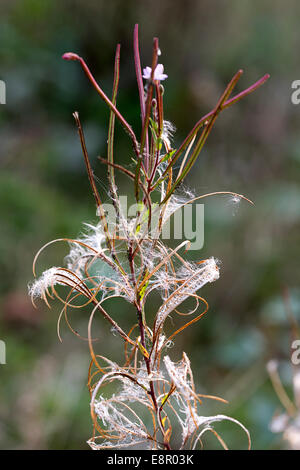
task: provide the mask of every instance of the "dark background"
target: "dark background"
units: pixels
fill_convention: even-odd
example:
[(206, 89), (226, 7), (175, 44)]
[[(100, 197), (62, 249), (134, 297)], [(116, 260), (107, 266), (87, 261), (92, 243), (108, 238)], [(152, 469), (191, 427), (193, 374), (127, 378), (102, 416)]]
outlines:
[[(139, 22), (142, 66), (150, 65), (153, 36), (159, 36), (162, 53), (161, 60), (169, 77), (165, 83), (165, 116), (177, 126), (175, 143), (180, 143), (197, 119), (213, 107), (227, 83), (238, 69), (243, 68), (245, 72), (237, 87), (239, 92), (268, 72), (272, 78), (259, 90), (222, 114), (186, 184), (199, 195), (210, 191), (232, 190), (246, 195), (255, 202), (255, 207), (242, 202), (238, 208), (225, 196), (207, 199), (205, 203), (205, 244), (197, 258), (214, 256), (222, 260), (221, 279), (201, 291), (210, 304), (209, 314), (179, 338), (170, 354), (176, 360), (184, 349), (191, 359), (199, 391), (222, 396), (230, 401), (229, 405), (203, 403), (203, 414), (224, 413), (239, 419), (250, 429), (254, 449), (283, 448), (281, 437), (270, 432), (268, 427), (275, 410), (282, 410), (266, 373), (266, 362), (272, 358), (279, 358), (283, 380), (291, 394), (290, 329), (283, 297), (284, 291), (296, 318), (300, 316), (299, 264), (300, 176), (300, 107), (291, 103), (291, 83), (300, 77), (299, 53), (300, 47), (299, 19), (300, 7), (297, 1), (240, 0), (140, 1), (44, 0), (0, 1), (0, 77), (7, 86), (7, 104), (0, 107), (0, 310), (0, 338), (7, 343), (7, 365), (0, 365), (0, 449), (84, 449), (92, 431), (89, 413), (89, 397), (86, 385), (89, 354), (87, 344), (75, 337), (63, 326), (64, 343), (60, 344), (56, 334), (56, 322), (61, 306), (55, 301), (50, 311), (40, 303), (38, 311), (33, 309), (27, 296), (27, 284), (32, 278), (31, 263), (41, 245), (54, 238), (75, 237), (82, 229), (82, 223), (95, 221), (94, 203), (89, 188), (72, 113), (79, 110), (85, 130), (89, 151), (104, 199), (107, 188), (105, 170), (96, 157), (106, 155), (108, 111), (88, 82), (78, 64), (61, 60), (63, 52), (74, 51), (85, 58), (106, 92), (111, 95), (115, 46), (121, 42), (121, 76), (118, 106), (137, 131), (140, 123), (132, 50), (133, 26)], [(117, 339), (100, 320), (97, 325), (98, 351), (113, 358)], [(245, 438), (234, 425), (217, 425), (230, 448), (245, 448)], [(38, 270), (60, 263), (68, 248), (58, 244), (49, 249), (41, 259)], [(118, 125), (116, 133), (116, 160), (120, 163), (129, 162), (131, 154), (127, 138)], [(134, 323), (133, 312), (122, 303), (116, 306), (116, 315), (127, 327)], [(75, 327), (85, 333), (89, 311), (74, 313)], [(119, 185), (124, 194), (128, 189), (128, 180), (120, 178)], [(208, 440), (207, 448), (218, 448), (218, 443)]]

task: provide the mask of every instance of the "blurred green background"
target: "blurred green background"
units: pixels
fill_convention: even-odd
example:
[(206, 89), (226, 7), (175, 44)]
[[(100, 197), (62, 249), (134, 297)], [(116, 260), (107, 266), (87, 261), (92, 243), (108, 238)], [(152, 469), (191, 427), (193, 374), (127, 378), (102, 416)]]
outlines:
[[(214, 412), (228, 414), (242, 421), (250, 429), (254, 449), (284, 448), (281, 438), (268, 430), (274, 412), (281, 409), (266, 373), (266, 362), (272, 358), (280, 359), (283, 382), (291, 394), (290, 328), (283, 299), (284, 289), (296, 318), (300, 316), (299, 262), (300, 246), (300, 107), (291, 103), (291, 83), (300, 77), (300, 37), (299, 28), (300, 6), (296, 0), (279, 1), (171, 0), (113, 0), (109, 2), (101, 0), (0, 0), (0, 79), (6, 82), (8, 104), (0, 106), (0, 310), (0, 338), (7, 343), (7, 365), (0, 365), (0, 449), (87, 449), (86, 441), (92, 433), (86, 384), (89, 355), (87, 344), (75, 337), (63, 326), (63, 344), (56, 337), (56, 323), (61, 304), (54, 302), (50, 311), (40, 303), (38, 311), (33, 309), (27, 295), (27, 284), (32, 278), (31, 264), (35, 253), (45, 243), (53, 238), (74, 237), (82, 230), (82, 223), (95, 221), (94, 203), (89, 188), (72, 113), (75, 109), (80, 113), (93, 166), (105, 200), (107, 187), (105, 170), (96, 157), (106, 155), (108, 111), (88, 82), (78, 64), (61, 60), (63, 52), (72, 51), (83, 55), (109, 96), (112, 88), (114, 53), (117, 42), (121, 42), (121, 76), (118, 106), (135, 129), (139, 129), (140, 121), (132, 51), (133, 24), (139, 23), (142, 66), (150, 65), (152, 38), (158, 35), (162, 52), (161, 60), (169, 77), (165, 84), (165, 116), (177, 126), (175, 143), (180, 143), (197, 119), (213, 107), (232, 75), (241, 67), (245, 72), (237, 87), (239, 92), (268, 72), (272, 77), (263, 87), (221, 115), (186, 185), (198, 194), (229, 189), (245, 195), (255, 201), (255, 207), (242, 202), (237, 208), (224, 196), (205, 201), (205, 244), (197, 258), (215, 256), (222, 261), (220, 280), (201, 291), (211, 305), (208, 315), (179, 338), (169, 354), (179, 360), (182, 349), (190, 356), (198, 389), (204, 393), (220, 395), (230, 401), (229, 405), (203, 403), (203, 416)], [(96, 326), (99, 339), (97, 351), (115, 359), (115, 345), (119, 340), (110, 333), (108, 326), (99, 321)], [(38, 266), (38, 273), (48, 266), (59, 265), (68, 248), (57, 244), (43, 255)], [(116, 158), (118, 162), (130, 162), (130, 144), (119, 125), (116, 132)], [(245, 448), (245, 438), (236, 427), (218, 425), (230, 448)], [(128, 328), (134, 321), (134, 313), (123, 304), (115, 313)], [(86, 333), (88, 314), (76, 311), (73, 318), (76, 329)], [(124, 194), (128, 189), (128, 180), (120, 178), (119, 185)], [(207, 441), (207, 448), (218, 448), (218, 442)]]

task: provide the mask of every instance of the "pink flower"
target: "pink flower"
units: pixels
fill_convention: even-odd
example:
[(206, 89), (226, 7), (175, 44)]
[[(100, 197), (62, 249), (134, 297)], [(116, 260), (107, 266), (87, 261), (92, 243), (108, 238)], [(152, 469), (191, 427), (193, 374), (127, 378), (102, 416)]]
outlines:
[[(162, 81), (169, 77), (167, 75), (163, 73), (164, 69), (164, 67), (162, 64), (158, 64), (155, 69), (154, 74), (154, 80)], [(147, 65), (147, 67), (143, 69), (143, 78), (148, 80), (151, 78), (151, 74), (152, 70), (150, 66), (149, 68)]]

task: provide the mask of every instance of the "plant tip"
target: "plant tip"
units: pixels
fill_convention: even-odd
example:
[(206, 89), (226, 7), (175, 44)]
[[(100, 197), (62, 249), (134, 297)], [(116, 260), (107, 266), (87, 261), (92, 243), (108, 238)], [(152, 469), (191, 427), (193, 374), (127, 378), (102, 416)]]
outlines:
[(64, 53), (62, 56), (63, 59), (66, 60), (78, 60), (80, 59), (78, 55), (74, 53), (68, 52), (69, 53)]

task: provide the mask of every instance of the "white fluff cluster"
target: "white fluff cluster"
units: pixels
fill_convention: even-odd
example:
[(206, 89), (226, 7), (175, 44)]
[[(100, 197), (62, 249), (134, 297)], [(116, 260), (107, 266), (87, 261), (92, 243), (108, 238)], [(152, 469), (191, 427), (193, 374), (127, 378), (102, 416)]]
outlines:
[(29, 294), (32, 299), (40, 297), (40, 298), (44, 298), (48, 292), (48, 289), (56, 285), (63, 285), (67, 282), (71, 282), (74, 286), (81, 281), (70, 273), (66, 271), (62, 268), (57, 267), (53, 267), (45, 271), (44, 271), (40, 278), (39, 278), (30, 285), (29, 286)]
[(199, 416), (197, 408), (197, 403), (198, 399), (196, 394), (193, 389), (193, 378), (189, 360), (186, 354), (184, 352), (183, 355), (182, 360), (176, 363), (172, 362), (168, 356), (164, 356), (164, 363), (168, 374), (171, 380), (176, 385), (176, 390), (173, 394), (173, 399), (175, 399), (179, 408), (177, 415), (178, 420), (182, 428), (182, 448), (185, 445), (187, 440), (191, 438), (191, 442), (193, 449), (197, 446), (198, 441), (201, 441), (203, 434), (212, 428), (212, 424), (221, 421), (225, 420), (233, 422), (242, 428), (245, 432), (250, 443), (250, 438), (248, 430), (238, 421), (225, 415), (205, 416)]
[(100, 223), (96, 225), (89, 224), (85, 224), (88, 230), (79, 238), (75, 241), (70, 243), (70, 251), (66, 259), (68, 268), (72, 270), (77, 273), (82, 273), (87, 262), (92, 258), (98, 256), (96, 255), (102, 254), (106, 251), (105, 240), (105, 236), (101, 225)]
[[(143, 448), (149, 445), (151, 449), (155, 442), (150, 437), (144, 422), (145, 414), (149, 414), (149, 396), (150, 382), (161, 381), (165, 380), (162, 373), (158, 373), (154, 371), (149, 376), (145, 365), (141, 362), (134, 375), (125, 368), (121, 368), (117, 364), (103, 357), (102, 358), (108, 365), (106, 372), (102, 377), (94, 389), (91, 401), (91, 408), (96, 416), (103, 431), (102, 438), (102, 442), (99, 444), (92, 440), (88, 442), (91, 447), (96, 450), (113, 448), (121, 448), (131, 446), (135, 446), (143, 443)], [(99, 393), (101, 386), (108, 382), (117, 384), (118, 390), (108, 398)]]
[[(50, 294), (48, 289), (55, 286), (56, 284), (67, 285), (77, 291), (83, 292), (83, 285), (91, 287), (100, 286), (100, 293), (102, 299), (109, 295), (114, 294), (125, 298), (131, 303), (134, 299), (134, 289), (127, 283), (125, 286), (124, 277), (120, 273), (111, 257), (107, 254), (106, 239), (100, 223), (96, 225), (85, 224), (88, 230), (77, 239), (69, 241), (70, 249), (69, 254), (66, 256), (65, 261), (67, 268), (61, 268), (53, 267), (47, 270), (31, 285), (29, 285), (29, 294), (33, 299), (38, 297), (43, 298), (46, 302), (46, 296)], [(91, 280), (94, 284), (91, 286)]]
[[(145, 367), (141, 363), (136, 375), (137, 380), (140, 385), (135, 384), (129, 379), (125, 377), (122, 377), (122, 390), (118, 393), (117, 397), (120, 401), (127, 402), (139, 402), (145, 405), (149, 404), (148, 398), (146, 390), (149, 390), (149, 382), (163, 380), (162, 374), (153, 372), (150, 378)], [(141, 384), (144, 388), (140, 387)]]
[[(106, 431), (112, 434), (118, 433), (118, 444), (114, 443), (114, 446), (127, 446), (136, 444), (140, 442), (144, 442), (148, 437), (148, 435), (141, 425), (141, 421), (134, 414), (129, 412), (129, 408), (118, 398), (114, 397), (107, 399), (100, 397), (100, 399), (94, 403), (94, 410), (98, 417), (104, 425)], [(102, 443), (102, 447), (106, 447), (110, 444), (107, 441)]]
[(186, 354), (183, 351), (183, 356), (182, 360), (177, 363), (172, 362), (169, 356), (165, 356), (163, 360), (168, 374), (170, 378), (176, 387), (177, 390), (182, 393), (186, 400), (190, 400), (195, 397), (192, 388), (190, 362)]
[(181, 195), (175, 195), (173, 194), (169, 199), (167, 203), (163, 218), (163, 224), (165, 224), (170, 217), (178, 210), (188, 204), (195, 196), (191, 191), (185, 190), (183, 194)]
[[(212, 257), (200, 265), (196, 267), (191, 264), (189, 269), (182, 269), (179, 273), (179, 278), (182, 282), (180, 286), (175, 289), (171, 294), (169, 293), (168, 297), (160, 308), (157, 315), (157, 326), (160, 326), (165, 320), (169, 313), (170, 313), (192, 294), (201, 288), (206, 284), (216, 281), (219, 277), (219, 268), (216, 259)], [(165, 282), (162, 286), (163, 287), (168, 286)], [(171, 277), (170, 284), (174, 282)], [(166, 282), (166, 279), (163, 281)]]
[(163, 141), (167, 148), (171, 149), (171, 140), (176, 130), (176, 128), (171, 122), (164, 120), (163, 124), (163, 128), (162, 135), (161, 137)]

